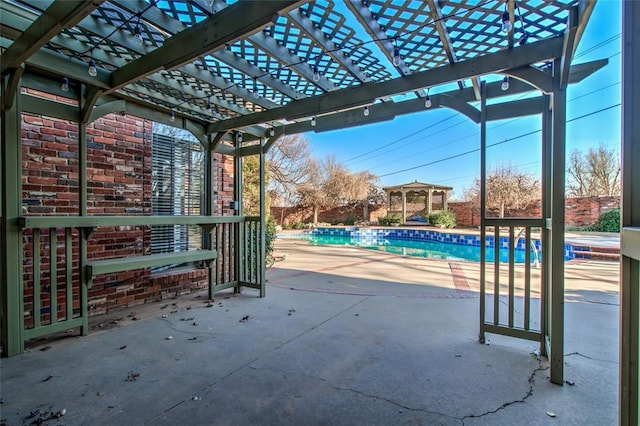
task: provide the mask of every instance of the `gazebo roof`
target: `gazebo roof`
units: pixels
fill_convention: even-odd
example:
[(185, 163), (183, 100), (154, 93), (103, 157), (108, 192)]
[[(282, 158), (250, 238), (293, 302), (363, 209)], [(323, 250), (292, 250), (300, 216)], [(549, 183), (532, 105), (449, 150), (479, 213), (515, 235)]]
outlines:
[(393, 186), (387, 187), (383, 187), (383, 191), (387, 192), (405, 189), (414, 190), (427, 190), (432, 189), (444, 191), (451, 191), (454, 189), (451, 187), (438, 185), (434, 184), (420, 182), (416, 181), (410, 183)]
[[(460, 104), (479, 100), (480, 77), (496, 73), (515, 77), (507, 91), (500, 91), (500, 80), (487, 83), (487, 97), (507, 96), (541, 88), (528, 83), (555, 58), (562, 58), (562, 84), (579, 81), (607, 62), (571, 67), (571, 60), (596, 1), (561, 0), (557, 1), (443, 1), (351, 0), (346, 2), (287, 0), (256, 1), (188, 0), (57, 0), (5, 0), (0, 3), (0, 48), (3, 52), (1, 73), (13, 82), (58, 96), (82, 99), (84, 123), (108, 112), (126, 112), (214, 137), (214, 145), (230, 137), (230, 132), (242, 132), (245, 141), (309, 131), (324, 131), (394, 119), (398, 115), (424, 110), (429, 88), (444, 87), (431, 93), (433, 107), (460, 108)], [(64, 107), (29, 98), (23, 104), (23, 111), (56, 111), (57, 116), (67, 114)], [(501, 31), (504, 15), (508, 17), (512, 30)], [(88, 64), (96, 65), (88, 74)]]

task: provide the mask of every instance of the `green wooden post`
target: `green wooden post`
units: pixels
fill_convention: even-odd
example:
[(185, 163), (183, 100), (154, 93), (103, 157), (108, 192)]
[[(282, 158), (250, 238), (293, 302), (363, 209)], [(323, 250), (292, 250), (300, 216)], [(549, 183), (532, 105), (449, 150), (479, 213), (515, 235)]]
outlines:
[(621, 249), (620, 328), (620, 373), (619, 402), (620, 406), (619, 425), (639, 425), (640, 385), (639, 359), (640, 345), (640, 169), (638, 165), (640, 158), (640, 122), (638, 118), (640, 111), (640, 85), (636, 79), (640, 70), (640, 37), (635, 26), (640, 18), (640, 3), (632, 1), (623, 2), (622, 47), (623, 54), (622, 69), (623, 80), (622, 103), (622, 139), (621, 156), (622, 160)]
[(566, 89), (560, 87), (560, 60), (556, 59), (553, 66), (554, 73), (553, 80), (554, 92), (553, 90), (552, 129), (551, 180), (552, 191), (551, 204), (551, 287), (549, 296), (551, 313), (550, 324), (551, 337), (550, 352), (550, 379), (553, 384), (563, 385), (564, 354), (564, 237), (565, 225), (564, 221), (565, 205), (565, 165), (566, 101)]
[[(206, 216), (213, 216), (214, 212), (214, 173), (215, 169), (214, 158), (214, 154), (211, 147), (211, 137), (209, 136), (209, 142), (208, 147), (205, 153), (205, 186), (204, 191), (205, 195), (204, 204), (204, 212)], [(208, 296), (209, 300), (213, 300), (213, 291), (215, 284), (215, 274), (216, 270), (215, 266), (218, 262), (209, 262), (208, 267)], [(204, 227), (205, 235), (204, 242), (206, 248), (210, 250), (213, 249), (213, 237), (212, 232), (217, 228), (213, 227)]]
[(543, 224), (541, 231), (542, 257), (541, 272), (540, 323), (540, 329), (542, 333), (543, 339), (540, 345), (540, 351), (542, 356), (548, 356), (550, 351), (550, 338), (549, 319), (550, 315), (549, 296), (551, 277), (551, 262), (552, 264), (550, 237), (551, 203), (551, 150), (552, 134), (551, 95), (544, 95), (544, 106), (542, 114), (542, 185), (542, 196), (541, 205)]
[[(237, 132), (234, 135), (235, 142), (234, 169), (234, 200), (237, 204), (234, 214), (238, 216), (243, 216), (243, 204), (242, 200), (243, 188), (242, 163), (242, 158), (238, 152), (241, 146), (242, 140), (241, 133)], [(234, 288), (234, 293), (241, 293), (242, 285), (242, 281), (245, 277), (242, 276), (243, 266), (242, 252), (243, 238), (242, 230), (245, 223), (237, 223), (233, 225), (234, 257), (234, 264), (232, 265), (234, 269), (234, 280), (238, 283)]]
[[(20, 87), (19, 81), (15, 88), (8, 87), (11, 76), (7, 76), (2, 82), (2, 142), (1, 146), (2, 176), (2, 219), (1, 250), (2, 254), (0, 291), (1, 301), (0, 308), (2, 319), (1, 337), (4, 356), (12, 356), (23, 352), (24, 345), (23, 334), (24, 323), (23, 316), (23, 264), (22, 231), (18, 220), (21, 215), (22, 197), (21, 132)], [(7, 106), (5, 102), (8, 96), (13, 96), (13, 101)], [(7, 93), (15, 89), (15, 93)], [(34, 316), (40, 313), (34, 312)]]
[[(87, 188), (87, 143), (86, 124), (83, 120), (84, 110), (86, 102), (83, 96), (84, 90), (79, 90), (79, 97), (78, 138), (78, 146), (79, 204), (79, 216), (83, 217), (87, 215), (87, 207), (88, 203)], [(86, 267), (88, 260), (88, 241), (92, 232), (85, 227), (79, 230), (79, 258), (80, 278), (80, 308), (82, 320), (82, 324), (81, 331), (82, 335), (87, 335), (89, 331), (88, 320), (88, 289), (90, 285), (91, 277), (87, 275)]]
[(268, 213), (266, 210), (266, 190), (265, 192), (266, 181), (265, 177), (266, 169), (264, 149), (264, 140), (261, 139), (259, 172), (260, 174), (260, 233), (259, 242), (260, 253), (258, 258), (260, 293), (260, 297), (266, 297), (266, 217)]
[(480, 132), (481, 158), (480, 173), (481, 178), (480, 201), (480, 273), (480, 292), (479, 301), (480, 319), (479, 342), (484, 344), (486, 339), (485, 332), (486, 301), (486, 229), (485, 219), (486, 199), (486, 110), (486, 82), (482, 80), (480, 88), (481, 89)]

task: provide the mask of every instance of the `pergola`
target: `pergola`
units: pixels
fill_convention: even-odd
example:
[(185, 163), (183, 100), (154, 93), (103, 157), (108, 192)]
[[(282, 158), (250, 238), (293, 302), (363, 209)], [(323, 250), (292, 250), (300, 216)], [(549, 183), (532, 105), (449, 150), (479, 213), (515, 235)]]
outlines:
[[(538, 114), (542, 120), (543, 200), (540, 219), (480, 219), (483, 239), (488, 227), (508, 229), (512, 243), (514, 227), (542, 229), (544, 270), (539, 330), (526, 319), (523, 325), (514, 324), (513, 281), (509, 283), (507, 322), (499, 317), (498, 277), (487, 277), (485, 261), (481, 263), (480, 341), (487, 332), (534, 340), (551, 362), (551, 381), (563, 384), (564, 232), (566, 89), (606, 65), (606, 60), (574, 65), (572, 59), (595, 4), (595, 0), (527, 1), (355, 0), (346, 2), (291, 0), (249, 1), (189, 0), (4, 0), (0, 5), (2, 100), (2, 265), (2, 344), (4, 356), (21, 353), (25, 339), (77, 326), (87, 331), (86, 295), (93, 275), (165, 264), (175, 260), (160, 256), (88, 261), (86, 245), (96, 227), (176, 223), (199, 224), (207, 238), (207, 249), (179, 254), (180, 260), (209, 262), (210, 292), (229, 287), (255, 287), (264, 295), (264, 244), (254, 244), (264, 241), (264, 184), (262, 190), (260, 218), (245, 217), (240, 206), (233, 217), (213, 217), (211, 189), (214, 152), (235, 156), (235, 194), (238, 201), (241, 191), (240, 161), (243, 156), (259, 155), (264, 174), (264, 153), (284, 134), (327, 131), (390, 120), (399, 115), (440, 108), (454, 109), (481, 126), (481, 193), (485, 193), (487, 121)], [(86, 124), (108, 113), (124, 113), (188, 130), (203, 144), (207, 155), (206, 202), (202, 216), (165, 217), (145, 216), (95, 216), (87, 215)], [(637, 423), (640, 226), (640, 170), (632, 165), (640, 160), (640, 130), (637, 118), (640, 99), (638, 32), (631, 27), (640, 20), (640, 3), (624, 2), (623, 53), (623, 178), (621, 318), (621, 424)], [(21, 115), (24, 111), (77, 122), (79, 166), (79, 216), (22, 216)], [(26, 330), (23, 326), (23, 232), (56, 234), (61, 227), (69, 237), (77, 229), (81, 237), (66, 247), (79, 246), (80, 262), (69, 262), (70, 274), (77, 270), (82, 290), (82, 312), (76, 317)], [(223, 282), (213, 277), (218, 262), (232, 266), (235, 275)], [(485, 313), (488, 285), (494, 285), (494, 317)], [(70, 101), (63, 102), (25, 92), (28, 88)], [(230, 235), (235, 236), (232, 253), (225, 249)], [(530, 92), (531, 96), (513, 101), (511, 96)], [(504, 103), (493, 99), (508, 96)]]
[[(422, 198), (424, 201), (418, 204), (423, 207), (417, 211), (428, 215), (435, 211), (447, 211), (447, 201), (449, 194), (453, 189), (452, 187), (442, 186), (415, 181), (410, 183), (383, 188), (387, 196), (387, 209), (388, 213), (400, 213), (402, 217), (402, 223), (406, 222), (408, 213), (407, 201), (409, 196), (411, 202), (415, 198)], [(401, 209), (392, 208), (392, 196), (400, 194), (401, 202)], [(434, 197), (438, 197), (439, 201), (434, 208)], [(412, 214), (415, 213), (416, 207), (410, 210)]]

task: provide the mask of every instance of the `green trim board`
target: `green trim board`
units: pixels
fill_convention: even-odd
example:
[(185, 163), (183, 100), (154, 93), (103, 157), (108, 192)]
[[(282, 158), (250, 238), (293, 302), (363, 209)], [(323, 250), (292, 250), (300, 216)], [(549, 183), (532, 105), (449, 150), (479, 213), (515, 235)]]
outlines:
[(86, 228), (96, 227), (123, 226), (184, 225), (202, 225), (228, 223), (238, 223), (242, 222), (246, 219), (241, 216), (168, 216), (162, 216), (56, 216), (26, 216), (19, 218), (19, 222), (20, 226), (27, 229), (38, 228), (63, 227)]
[(214, 250), (192, 250), (194, 251), (165, 253), (141, 256), (99, 260), (91, 260), (86, 265), (88, 278), (103, 274), (122, 272), (138, 269), (190, 262), (205, 261), (211, 261), (216, 259), (218, 253)]

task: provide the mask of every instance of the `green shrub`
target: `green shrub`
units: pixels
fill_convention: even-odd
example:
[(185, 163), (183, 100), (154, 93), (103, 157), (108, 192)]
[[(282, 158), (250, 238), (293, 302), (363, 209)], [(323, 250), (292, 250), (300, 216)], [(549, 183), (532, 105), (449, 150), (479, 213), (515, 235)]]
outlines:
[(291, 227), (291, 229), (303, 229), (307, 226), (306, 225), (304, 222), (298, 221), (296, 222), (295, 222), (290, 225)]
[(429, 225), (436, 226), (444, 228), (452, 228), (456, 226), (456, 221), (454, 213), (449, 211), (443, 211), (445, 212), (440, 212), (429, 215)]
[(598, 220), (594, 226), (594, 230), (602, 232), (620, 232), (620, 209), (616, 208), (601, 214), (598, 219)]
[(379, 225), (384, 226), (390, 226), (394, 225), (399, 224), (403, 221), (400, 215), (396, 214), (392, 214), (378, 219), (378, 221)]
[(265, 237), (265, 244), (266, 256), (268, 260), (272, 255), (274, 247), (274, 243), (276, 238), (276, 225), (274, 220), (271, 217), (266, 220)]

